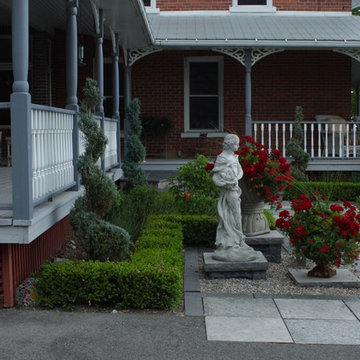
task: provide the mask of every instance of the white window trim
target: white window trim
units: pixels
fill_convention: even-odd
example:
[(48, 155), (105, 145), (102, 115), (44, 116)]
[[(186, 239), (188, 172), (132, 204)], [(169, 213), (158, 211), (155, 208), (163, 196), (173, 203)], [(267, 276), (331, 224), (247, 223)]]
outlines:
[(146, 12), (149, 13), (159, 13), (160, 11), (160, 9), (158, 8), (156, 8), (156, 0), (151, 0), (150, 6), (145, 6)]
[[(184, 71), (184, 132), (187, 133), (218, 133), (223, 131), (224, 124), (223, 123), (223, 83), (224, 75), (223, 56), (204, 56), (202, 57), (189, 57), (185, 58)], [(190, 105), (189, 101), (190, 97), (189, 90), (189, 66), (190, 62), (214, 62), (218, 63), (218, 85), (219, 107), (219, 129), (190, 129)]]
[(273, 0), (267, 0), (267, 5), (238, 5), (238, 0), (233, 0), (232, 5), (229, 10), (231, 11), (229, 12), (276, 12), (276, 7), (273, 7)]

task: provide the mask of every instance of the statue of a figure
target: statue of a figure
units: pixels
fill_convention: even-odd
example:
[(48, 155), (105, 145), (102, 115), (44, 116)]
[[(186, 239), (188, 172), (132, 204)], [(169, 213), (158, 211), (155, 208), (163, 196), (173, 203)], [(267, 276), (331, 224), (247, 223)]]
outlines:
[(217, 158), (212, 171), (214, 183), (220, 188), (220, 195), (217, 207), (219, 220), (216, 236), (216, 243), (217, 249), (213, 254), (213, 259), (221, 261), (252, 261), (256, 259), (257, 255), (256, 251), (245, 243), (245, 237), (242, 230), (240, 199), (241, 191), (237, 182), (243, 177), (243, 172), (238, 160), (238, 156), (234, 152), (239, 148), (239, 137), (233, 134), (229, 134), (224, 137), (223, 152)]

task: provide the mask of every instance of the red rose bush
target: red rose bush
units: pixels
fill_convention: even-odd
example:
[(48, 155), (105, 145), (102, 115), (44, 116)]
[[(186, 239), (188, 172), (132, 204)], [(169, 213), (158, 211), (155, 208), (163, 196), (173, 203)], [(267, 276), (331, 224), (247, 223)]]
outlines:
[(291, 201), (291, 206), (294, 212), (292, 216), (289, 211), (284, 210), (279, 213), (279, 217), (276, 221), (276, 226), (289, 236), (290, 242), (294, 246), (298, 253), (320, 265), (334, 266), (338, 267), (342, 264), (353, 263), (358, 257), (360, 246), (360, 236), (359, 232), (360, 226), (360, 215), (356, 208), (346, 200), (341, 207), (338, 203), (329, 205), (321, 201), (311, 201), (306, 195), (302, 194), (298, 198)]

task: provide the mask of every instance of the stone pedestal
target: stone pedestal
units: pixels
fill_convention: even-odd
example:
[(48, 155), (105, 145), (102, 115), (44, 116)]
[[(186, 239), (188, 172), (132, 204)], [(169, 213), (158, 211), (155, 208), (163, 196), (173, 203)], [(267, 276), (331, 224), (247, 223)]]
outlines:
[(284, 236), (280, 232), (273, 230), (266, 234), (259, 235), (255, 236), (246, 236), (245, 240), (246, 244), (258, 251), (261, 251), (269, 262), (281, 263), (281, 250), (282, 244), (284, 240)]
[(255, 280), (266, 279), (266, 272), (268, 268), (268, 262), (262, 253), (258, 251), (258, 256), (256, 260), (249, 262), (226, 262), (214, 260), (212, 257), (212, 253), (204, 253), (204, 269), (207, 274), (210, 278), (245, 278)]

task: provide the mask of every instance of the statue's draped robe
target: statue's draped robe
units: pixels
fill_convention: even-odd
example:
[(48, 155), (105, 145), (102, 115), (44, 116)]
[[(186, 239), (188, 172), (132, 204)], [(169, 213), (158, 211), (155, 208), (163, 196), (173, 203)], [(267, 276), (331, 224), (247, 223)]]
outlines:
[(241, 191), (238, 185), (238, 180), (242, 178), (243, 172), (238, 160), (238, 155), (232, 154), (223, 155), (223, 153), (217, 157), (213, 171), (212, 169), (214, 183), (220, 188), (220, 194), (219, 201), (217, 206), (219, 221), (217, 229), (216, 240), (215, 245), (220, 249), (225, 249), (231, 247), (241, 247), (244, 243), (244, 235), (242, 231), (240, 199)]

